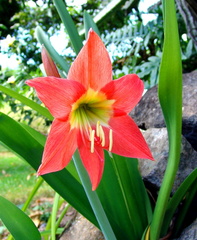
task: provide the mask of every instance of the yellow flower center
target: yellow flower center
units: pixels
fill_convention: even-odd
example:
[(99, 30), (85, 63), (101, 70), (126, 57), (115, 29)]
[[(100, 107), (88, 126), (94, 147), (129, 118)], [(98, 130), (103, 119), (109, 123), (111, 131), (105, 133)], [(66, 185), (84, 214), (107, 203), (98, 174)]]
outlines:
[(93, 89), (89, 88), (86, 93), (81, 96), (72, 106), (71, 112), (70, 115), (70, 120), (71, 128), (89, 129), (89, 127), (97, 125), (98, 120), (102, 126), (103, 125), (107, 126), (109, 120), (113, 113), (112, 106), (114, 102), (114, 100), (107, 100), (106, 96), (105, 94), (101, 92), (95, 91)]
[[(113, 110), (112, 106), (115, 100), (108, 100), (105, 94), (101, 92), (96, 91), (90, 88), (89, 88), (86, 93), (81, 96), (72, 106), (71, 112), (69, 118), (71, 128), (77, 128), (81, 130), (89, 138), (90, 144), (90, 150), (93, 154), (95, 141), (103, 147), (106, 145), (105, 136), (102, 126), (108, 127), (108, 123), (110, 118), (113, 114)], [(110, 128), (109, 133), (109, 152), (112, 148), (112, 131)]]

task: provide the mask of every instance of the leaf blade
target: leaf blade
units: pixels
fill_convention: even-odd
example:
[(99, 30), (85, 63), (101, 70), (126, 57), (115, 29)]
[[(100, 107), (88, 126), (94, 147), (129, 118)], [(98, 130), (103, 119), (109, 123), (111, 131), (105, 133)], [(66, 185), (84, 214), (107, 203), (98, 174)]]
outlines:
[(12, 90), (1, 85), (0, 86), (0, 90), (6, 94), (20, 101), (20, 102), (25, 104), (41, 114), (46, 117), (50, 120), (53, 120), (53, 118), (49, 111), (45, 108), (43, 107), (31, 100)]
[[(4, 114), (0, 112), (0, 141), (12, 151), (25, 160), (36, 170), (37, 170), (40, 164), (42, 156), (43, 148), (39, 141), (36, 141), (35, 136), (33, 137), (28, 131), (15, 121)], [(48, 174), (42, 176), (43, 179), (68, 202), (94, 224), (98, 226), (97, 222), (91, 208), (81, 183), (65, 168), (61, 171)], [(9, 130), (12, 129), (12, 131)]]
[(76, 53), (77, 55), (83, 46), (82, 41), (82, 40), (78, 33), (77, 29), (72, 19), (67, 10), (65, 3), (61, 0), (53, 0), (53, 1), (61, 19), (65, 27), (70, 38), (70, 40)]
[[(1, 208), (0, 214), (0, 218), (3, 222), (7, 228), (16, 240), (26, 239), (27, 240), (32, 240), (32, 239), (36, 240), (40, 240), (41, 236), (38, 230), (32, 221), (25, 213), (12, 203), (10, 202), (6, 199), (1, 196), (0, 197), (0, 210)], [(30, 236), (29, 232), (30, 233), (32, 234)]]

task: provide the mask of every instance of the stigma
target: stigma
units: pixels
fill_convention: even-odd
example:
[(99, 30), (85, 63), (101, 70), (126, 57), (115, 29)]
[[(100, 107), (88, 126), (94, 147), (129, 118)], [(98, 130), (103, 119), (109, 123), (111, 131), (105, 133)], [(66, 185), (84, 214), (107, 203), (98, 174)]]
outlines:
[[(102, 126), (99, 121), (97, 121), (96, 128), (95, 130), (90, 127), (89, 130), (90, 148), (90, 152), (93, 153), (94, 153), (95, 141), (98, 145), (98, 143), (103, 147), (105, 147), (106, 143), (106, 137)], [(112, 129), (109, 129), (109, 136), (108, 151), (111, 151), (113, 146), (113, 133)]]

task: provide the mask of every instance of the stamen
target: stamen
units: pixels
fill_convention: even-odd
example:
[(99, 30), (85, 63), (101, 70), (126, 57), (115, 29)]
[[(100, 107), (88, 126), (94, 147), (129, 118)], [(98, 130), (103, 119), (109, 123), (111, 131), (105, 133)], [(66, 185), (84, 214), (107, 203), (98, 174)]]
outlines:
[(91, 130), (90, 134), (91, 148), (91, 153), (94, 153), (94, 140), (95, 134), (95, 130)]
[(101, 146), (104, 147), (105, 145), (105, 137), (103, 129), (101, 125), (99, 125), (99, 134), (101, 141)]
[(96, 128), (96, 133), (97, 137), (99, 137), (99, 133), (100, 133), (99, 129), (100, 123), (101, 122), (97, 121)]
[(111, 128), (109, 131), (109, 151), (113, 150), (112, 149), (113, 143), (113, 133)]
[(88, 129), (89, 129), (89, 139), (91, 142), (91, 139), (92, 129), (90, 125)]

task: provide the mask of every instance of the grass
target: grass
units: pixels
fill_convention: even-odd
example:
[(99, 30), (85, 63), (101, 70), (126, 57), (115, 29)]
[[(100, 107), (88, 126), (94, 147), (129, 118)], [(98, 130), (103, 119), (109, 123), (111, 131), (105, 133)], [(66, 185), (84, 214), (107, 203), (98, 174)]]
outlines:
[[(16, 204), (23, 204), (32, 190), (37, 180), (36, 173), (34, 169), (27, 163), (23, 160), (8, 151), (0, 145), (0, 195), (4, 197), (12, 202)], [(54, 191), (52, 190), (50, 186), (49, 186), (44, 182), (38, 191), (35, 198), (37, 199), (43, 197), (51, 197), (54, 195)]]

